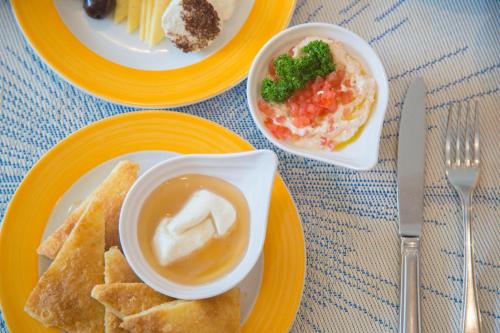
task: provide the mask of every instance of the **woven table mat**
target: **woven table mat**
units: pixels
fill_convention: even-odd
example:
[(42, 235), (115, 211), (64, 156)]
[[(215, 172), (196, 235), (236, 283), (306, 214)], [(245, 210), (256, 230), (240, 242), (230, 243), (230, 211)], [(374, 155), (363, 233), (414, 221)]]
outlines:
[[(417, 76), (423, 76), (428, 87), (427, 114), (428, 124), (424, 220), (421, 263), (421, 299), (423, 332), (460, 332), (463, 254), (463, 230), (459, 200), (445, 178), (442, 149), (448, 106), (453, 102), (477, 99), (481, 106), (482, 159), (481, 180), (475, 196), (475, 212), (474, 231), (477, 279), (484, 332), (500, 332), (500, 18), (500, 1), (459, 1), (401, 0), (379, 1), (359, 0), (343, 1), (299, 0), (291, 24), (310, 22), (331, 22), (353, 30), (369, 42), (380, 56), (389, 77), (390, 99), (381, 140), (379, 163), (372, 171), (357, 172), (286, 154), (270, 145), (253, 124), (245, 99), (246, 81), (210, 100), (177, 110), (213, 120), (236, 132), (257, 147), (274, 149), (280, 155), (279, 171), (289, 187), (302, 217), (307, 249), (307, 274), (302, 302), (291, 332), (394, 332), (398, 331), (400, 243), (397, 232), (396, 171), (397, 139), (402, 100), (409, 83)], [(44, 64), (25, 40), (17, 26), (8, 1), (0, 1), (0, 220), (4, 215), (11, 197), (28, 170), (50, 148), (74, 131), (99, 119), (134, 110), (95, 98), (68, 84)], [(0, 333), (9, 331), (0, 318)]]

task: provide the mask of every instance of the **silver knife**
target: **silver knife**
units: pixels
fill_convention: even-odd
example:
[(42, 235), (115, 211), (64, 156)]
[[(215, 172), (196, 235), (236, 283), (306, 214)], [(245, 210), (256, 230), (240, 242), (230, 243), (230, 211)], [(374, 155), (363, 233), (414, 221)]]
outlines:
[(399, 135), (397, 176), (398, 184), (398, 200), (400, 224), (399, 231), (401, 239), (401, 277), (400, 318), (399, 333), (416, 333), (421, 332), (420, 315), (419, 276), (419, 261), (420, 239), (423, 221), (424, 172), (425, 164), (425, 136), (426, 132), (425, 109), (426, 89), (423, 79), (417, 78), (409, 87), (404, 101), (400, 123)]

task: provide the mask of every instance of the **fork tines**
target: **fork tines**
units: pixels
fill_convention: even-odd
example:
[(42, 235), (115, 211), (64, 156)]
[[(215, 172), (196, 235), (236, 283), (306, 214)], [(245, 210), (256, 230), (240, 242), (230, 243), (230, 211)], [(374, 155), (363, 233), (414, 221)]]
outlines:
[(478, 115), (477, 115), (479, 106), (477, 101), (469, 101), (450, 104), (447, 125), (445, 148), (445, 156), (446, 166), (451, 167), (464, 167), (479, 166), (480, 158), (480, 151), (479, 144), (480, 136)]

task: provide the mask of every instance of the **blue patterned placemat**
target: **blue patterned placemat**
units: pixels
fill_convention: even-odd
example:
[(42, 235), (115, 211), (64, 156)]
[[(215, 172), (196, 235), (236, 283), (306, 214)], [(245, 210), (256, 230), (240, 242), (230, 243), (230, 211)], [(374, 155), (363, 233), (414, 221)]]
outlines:
[[(423, 328), (425, 332), (460, 332), (463, 251), (461, 214), (457, 196), (447, 183), (444, 173), (442, 147), (448, 104), (476, 98), (480, 101), (483, 143), (482, 158), (482, 177), (476, 196), (474, 231), (476, 251), (476, 268), (484, 332), (500, 332), (500, 132), (498, 128), (500, 121), (500, 1), (406, 0), (375, 1), (363, 0), (336, 1), (326, 0), (299, 0), (291, 25), (307, 22), (332, 22), (353, 30), (367, 40), (379, 54), (388, 72), (391, 94), (383, 131), (378, 165), (370, 172), (356, 172), (293, 156), (278, 150), (281, 173), (296, 200), (303, 222), (307, 247), (307, 275), (302, 303), (291, 332), (396, 332), (398, 327), (399, 291), (399, 248), (396, 195), (396, 156), (398, 128), (402, 100), (408, 84), (416, 76), (424, 76), (429, 89), (427, 106), (428, 120), (424, 237), (422, 241), (421, 278)], [(74, 131), (99, 119), (134, 110), (97, 99), (69, 85), (45, 65), (26, 42), (17, 27), (8, 0), (0, 0), (0, 216), (2, 218), (12, 195), (28, 170), (49, 148)], [(257, 130), (245, 104), (245, 81), (229, 91), (207, 101), (177, 110), (214, 120), (236, 132), (257, 147), (274, 149)], [(7, 332), (4, 322), (0, 319), (0, 332)]]

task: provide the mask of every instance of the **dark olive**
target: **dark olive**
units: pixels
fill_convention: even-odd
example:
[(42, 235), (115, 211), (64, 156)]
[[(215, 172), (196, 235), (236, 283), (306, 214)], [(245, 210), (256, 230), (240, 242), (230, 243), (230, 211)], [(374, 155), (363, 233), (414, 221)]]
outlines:
[(115, 0), (83, 0), (83, 7), (87, 14), (89, 16), (93, 18), (100, 19), (104, 17), (110, 13), (114, 8), (116, 3)]

